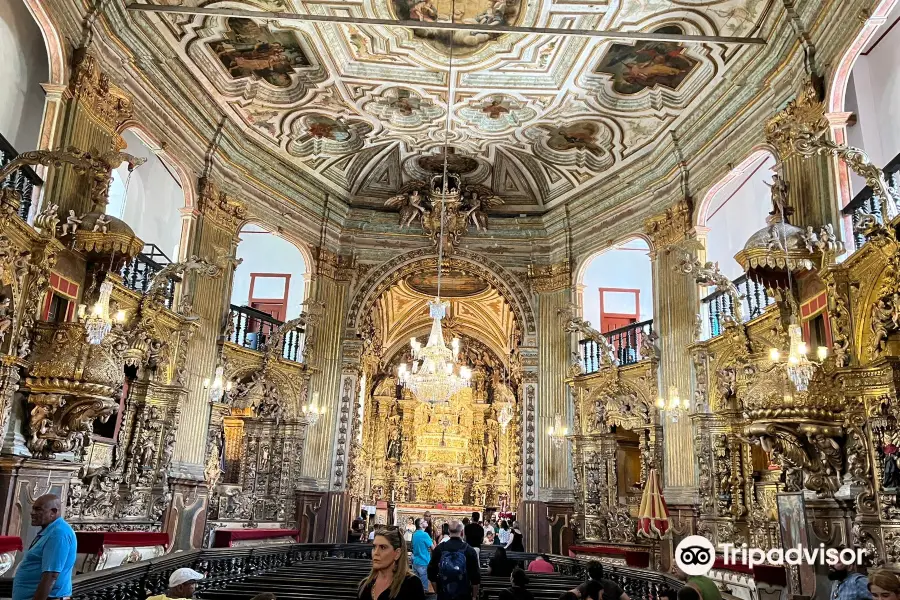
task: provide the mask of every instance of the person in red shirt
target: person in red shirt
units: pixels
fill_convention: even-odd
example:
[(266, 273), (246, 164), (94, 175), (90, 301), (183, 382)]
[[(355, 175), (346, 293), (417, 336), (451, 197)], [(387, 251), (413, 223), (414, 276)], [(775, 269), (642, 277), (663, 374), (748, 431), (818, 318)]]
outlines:
[(550, 563), (549, 558), (546, 554), (541, 554), (528, 565), (528, 572), (547, 573), (551, 573), (555, 572), (554, 566)]

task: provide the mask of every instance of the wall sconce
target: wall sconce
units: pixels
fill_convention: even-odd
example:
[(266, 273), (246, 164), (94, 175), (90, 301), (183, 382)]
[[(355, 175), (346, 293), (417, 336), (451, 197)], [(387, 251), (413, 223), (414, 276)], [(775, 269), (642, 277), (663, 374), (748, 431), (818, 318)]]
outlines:
[(325, 406), (318, 406), (319, 392), (313, 392), (310, 404), (301, 405), (301, 416), (307, 421), (310, 426), (314, 426), (325, 412)]
[(226, 392), (232, 390), (232, 381), (225, 382), (224, 377), (224, 367), (218, 366), (215, 371), (215, 375), (212, 381), (208, 378), (204, 379), (203, 384), (203, 389), (207, 391), (210, 404), (220, 403)]
[(553, 447), (558, 449), (562, 447), (568, 436), (568, 428), (563, 423), (562, 416), (558, 411), (554, 418), (554, 425), (548, 428), (548, 436), (550, 437)]

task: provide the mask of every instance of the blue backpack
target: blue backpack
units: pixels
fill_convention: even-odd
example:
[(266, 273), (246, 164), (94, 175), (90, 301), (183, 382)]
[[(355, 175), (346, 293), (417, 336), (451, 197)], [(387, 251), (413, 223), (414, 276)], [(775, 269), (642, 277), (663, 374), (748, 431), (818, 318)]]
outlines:
[(438, 578), (440, 597), (449, 599), (462, 598), (467, 598), (471, 596), (470, 586), (467, 571), (465, 548), (454, 551), (443, 551), (439, 563)]

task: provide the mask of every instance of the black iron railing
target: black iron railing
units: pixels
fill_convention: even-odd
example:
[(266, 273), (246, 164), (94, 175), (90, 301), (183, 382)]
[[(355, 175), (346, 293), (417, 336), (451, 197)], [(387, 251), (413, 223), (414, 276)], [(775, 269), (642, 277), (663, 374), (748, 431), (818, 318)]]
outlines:
[[(231, 305), (229, 315), (230, 326), (227, 341), (231, 342), (252, 350), (262, 351), (265, 345), (272, 335), (284, 322), (273, 317), (267, 313), (245, 306)], [(303, 348), (305, 340), (305, 332), (303, 328), (296, 328), (287, 332), (283, 341), (281, 352), (283, 358), (296, 362), (302, 362)]]
[[(0, 182), (0, 188), (5, 189), (10, 188), (20, 193), (21, 201), (19, 215), (23, 220), (27, 220), (31, 205), (34, 188), (43, 185), (43, 181), (29, 166), (21, 166)], [(0, 168), (4, 167), (17, 157), (18, 153), (4, 137), (0, 134)]]
[[(715, 337), (721, 333), (726, 319), (735, 315), (734, 301), (728, 293), (721, 291), (716, 291), (701, 300), (701, 313), (704, 317), (708, 328), (708, 337)], [(761, 315), (767, 306), (774, 303), (774, 299), (767, 295), (763, 286), (743, 275), (733, 281), (738, 290), (739, 294), (743, 296), (741, 309), (743, 321), (747, 321)]]
[[(641, 355), (642, 340), (653, 331), (653, 319), (636, 323), (604, 333), (604, 336), (612, 346), (620, 366), (634, 364), (647, 357)], [(585, 373), (588, 374), (598, 372), (603, 362), (602, 352), (599, 345), (594, 341), (585, 339), (579, 342), (580, 356)]]
[[(850, 217), (853, 228), (854, 241), (857, 249), (866, 242), (866, 237), (855, 229), (863, 217), (871, 215), (879, 224), (883, 224), (882, 205), (881, 201), (875, 196), (871, 187), (865, 186), (856, 195), (842, 210), (842, 215)], [(900, 155), (898, 155), (884, 167), (883, 172), (888, 185), (895, 189), (900, 188)]]
[[(125, 264), (120, 273), (124, 283), (125, 287), (143, 293), (147, 291), (155, 274), (172, 262), (159, 247), (154, 244), (145, 244), (143, 251), (130, 261)], [(175, 284), (180, 280), (172, 276), (168, 282), (165, 292), (165, 306), (171, 309), (173, 305), (175, 292)]]
[[(205, 575), (198, 587), (202, 596), (204, 591), (225, 590), (232, 584), (238, 584), (251, 576), (269, 573), (282, 568), (303, 563), (347, 559), (367, 559), (371, 556), (372, 545), (363, 543), (350, 544), (303, 544), (275, 545), (247, 548), (232, 548), (210, 549), (173, 553), (157, 558), (75, 576), (73, 580), (72, 600), (141, 600), (167, 590), (169, 576), (178, 568), (188, 567)], [(659, 600), (661, 591), (665, 589), (679, 590), (685, 584), (669, 575), (649, 570), (616, 565), (605, 565), (605, 577), (614, 581), (634, 600)], [(590, 561), (553, 555), (550, 559), (559, 574), (586, 580)], [(524, 564), (536, 558), (537, 554), (509, 552), (507, 558)], [(12, 581), (8, 578), (0, 581), (0, 595), (10, 598)], [(493, 553), (491, 547), (486, 546), (482, 548), (480, 564), (485, 569)], [(360, 579), (367, 574), (363, 567)], [(329, 568), (323, 564), (323, 571)]]

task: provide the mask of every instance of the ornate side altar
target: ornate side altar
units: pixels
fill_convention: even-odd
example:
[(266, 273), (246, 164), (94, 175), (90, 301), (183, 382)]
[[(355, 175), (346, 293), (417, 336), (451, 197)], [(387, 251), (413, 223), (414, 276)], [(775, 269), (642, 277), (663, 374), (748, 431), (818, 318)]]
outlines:
[(414, 503), (416, 504), (399, 504), (395, 506), (393, 513), (394, 523), (402, 528), (409, 524), (413, 524), (415, 519), (423, 516), (426, 511), (431, 514), (432, 530), (436, 536), (440, 533), (443, 523), (456, 519), (461, 521), (465, 516), (470, 518), (473, 512), (484, 513), (484, 507), (474, 506), (443, 506), (436, 508), (431, 505)]

